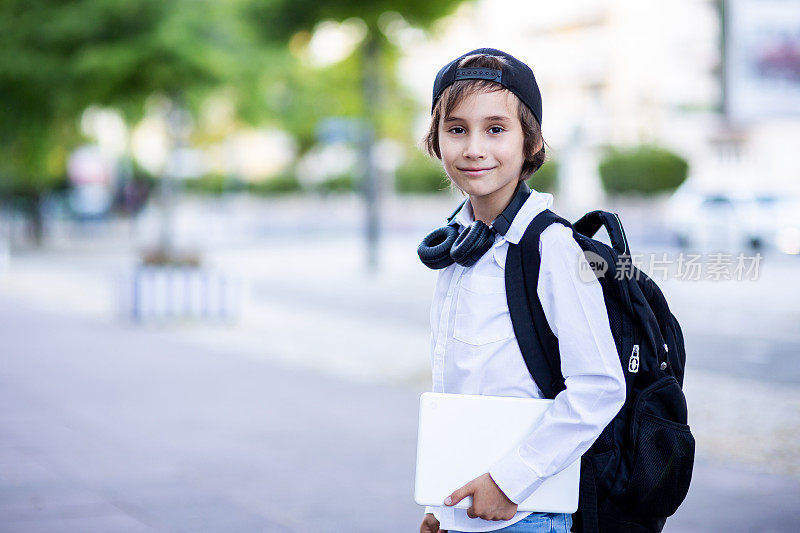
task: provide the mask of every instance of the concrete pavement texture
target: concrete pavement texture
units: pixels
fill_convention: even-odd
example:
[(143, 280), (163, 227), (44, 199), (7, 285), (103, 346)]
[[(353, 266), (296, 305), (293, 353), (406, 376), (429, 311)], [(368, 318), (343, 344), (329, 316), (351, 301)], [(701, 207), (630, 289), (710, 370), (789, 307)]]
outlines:
[(297, 371), (182, 343), (167, 335), (35, 312), (4, 300), (0, 304), (0, 321), (4, 346), (0, 376), (0, 465), (0, 531), (374, 531), (377, 519), (400, 532), (415, 528), (421, 511), (411, 500), (414, 464), (416, 395), (405, 389), (365, 385), (327, 378), (320, 374)]
[[(0, 330), (3, 341), (0, 387), (0, 531), (19, 532), (166, 531), (417, 531), (422, 510), (412, 502), (418, 391), (410, 387), (359, 383), (189, 344), (167, 331), (140, 331), (124, 325), (45, 312), (6, 298), (0, 298)], [(666, 532), (795, 532), (800, 481), (700, 459), (686, 503), (668, 523)]]
[[(204, 256), (208, 267), (243, 277), (246, 297), (236, 321), (223, 323), (176, 322), (144, 324), (143, 329), (167, 329), (196, 346), (209, 347), (289, 367), (301, 367), (360, 382), (402, 384), (426, 389), (430, 384), (428, 313), (435, 275), (419, 263), (412, 252), (417, 244), (413, 236), (391, 234), (383, 241), (380, 271), (371, 274), (364, 267), (363, 246), (357, 234), (344, 235), (311, 234), (296, 238), (274, 237), (249, 246), (209, 247)], [(685, 387), (699, 453), (715, 460), (739, 462), (770, 472), (800, 476), (800, 340), (798, 308), (793, 296), (800, 288), (797, 264), (782, 258), (767, 257), (760, 280), (753, 282), (669, 282), (660, 283), (684, 331), (688, 356)], [(0, 277), (0, 292), (54, 312), (80, 315), (110, 322), (128, 320), (118, 304), (137, 258), (130, 245), (94, 243), (90, 246), (48, 249), (16, 255), (9, 270)]]
[[(389, 233), (381, 245), (381, 269), (373, 273), (364, 268), (364, 247), (354, 226), (358, 204), (343, 202), (189, 207), (178, 212), (179, 244), (201, 248), (207, 266), (242, 277), (247, 296), (236, 320), (223, 323), (183, 322), (132, 324), (120, 303), (143, 239), (137, 227), (62, 228), (45, 248), (14, 253), (9, 267), (0, 274), (0, 340), (0, 413), (0, 531), (363, 531), (374, 529), (377, 514), (386, 531), (417, 531), (420, 510), (411, 500), (418, 393), (429, 388), (428, 309), (435, 275), (420, 265), (413, 253), (420, 236), (437, 223), (452, 201), (388, 205)], [(659, 282), (685, 331), (688, 357), (685, 388), (699, 456), (689, 497), (665, 531), (795, 531), (800, 514), (800, 331), (796, 327), (800, 314), (794, 298), (800, 284), (795, 258), (768, 257), (757, 282)], [(298, 405), (289, 405), (285, 398), (299, 390), (305, 393)], [(309, 222), (317, 212), (326, 212), (325, 226)], [(364, 502), (353, 504), (363, 487)]]

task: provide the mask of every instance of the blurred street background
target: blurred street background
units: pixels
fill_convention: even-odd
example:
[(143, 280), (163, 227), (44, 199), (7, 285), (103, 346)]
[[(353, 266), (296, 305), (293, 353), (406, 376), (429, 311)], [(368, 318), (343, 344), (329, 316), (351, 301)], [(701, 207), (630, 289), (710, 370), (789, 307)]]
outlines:
[(542, 90), (548, 160), (528, 183), (555, 196), (555, 210), (573, 221), (592, 208), (618, 212), (637, 264), (660, 285), (684, 331), (687, 353), (685, 388), (698, 455), (688, 499), (667, 523), (666, 532), (791, 532), (800, 520), (800, 48), (800, 4), (795, 0), (581, 0), (564, 5), (531, 0), (438, 0), (370, 3), (300, 0), (7, 2), (0, 4), (0, 425), (0, 531), (417, 531), (424, 511), (413, 500), (418, 394), (430, 389), (429, 307), (436, 275), (418, 262), (415, 246), (461, 201), (440, 167), (417, 148), (428, 121), (432, 80), (443, 64), (480, 45), (501, 48), (531, 65)]

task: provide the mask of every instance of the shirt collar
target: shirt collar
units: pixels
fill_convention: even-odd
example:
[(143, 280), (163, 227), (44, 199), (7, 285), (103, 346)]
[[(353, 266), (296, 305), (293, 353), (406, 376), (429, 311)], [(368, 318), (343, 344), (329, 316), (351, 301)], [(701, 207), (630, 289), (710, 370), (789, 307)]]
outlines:
[(464, 205), (458, 212), (454, 220), (457, 223), (463, 228), (465, 228), (471, 224), (475, 220), (474, 215), (473, 209), (472, 209), (470, 200), (468, 197)]
[(553, 205), (553, 195), (548, 193), (544, 193), (531, 189), (531, 194), (515, 217), (509, 229), (505, 234), (504, 239), (513, 244), (518, 244), (533, 218), (546, 209), (550, 209)]
[[(553, 194), (544, 193), (531, 189), (531, 193), (515, 217), (509, 229), (503, 237), (505, 240), (513, 244), (518, 244), (528, 226), (535, 216), (544, 210), (552, 208), (553, 202)], [(453, 220), (463, 228), (468, 226), (475, 220), (473, 210), (469, 199), (468, 198), (464, 205)]]

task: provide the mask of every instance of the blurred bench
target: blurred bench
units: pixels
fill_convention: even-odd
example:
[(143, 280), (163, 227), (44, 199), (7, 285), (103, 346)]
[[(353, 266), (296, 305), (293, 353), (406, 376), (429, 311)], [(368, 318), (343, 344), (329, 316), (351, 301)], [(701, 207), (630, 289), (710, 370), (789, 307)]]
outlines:
[(237, 318), (241, 299), (241, 283), (239, 279), (196, 266), (151, 265), (139, 265), (134, 269), (130, 299), (130, 314), (132, 319), (140, 322), (182, 320), (213, 320), (228, 321)]

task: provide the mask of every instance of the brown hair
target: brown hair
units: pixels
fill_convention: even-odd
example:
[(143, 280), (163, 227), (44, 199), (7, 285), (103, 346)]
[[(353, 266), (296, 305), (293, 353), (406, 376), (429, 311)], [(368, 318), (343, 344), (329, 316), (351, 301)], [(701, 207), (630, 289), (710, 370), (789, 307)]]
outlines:
[[(443, 91), (433, 110), (428, 130), (422, 140), (423, 147), (431, 157), (441, 158), (438, 133), (440, 120), (444, 117), (448, 117), (459, 103), (467, 97), (479, 92), (489, 92), (507, 90), (500, 84), (489, 80), (473, 79), (457, 80)], [(527, 179), (542, 166), (545, 160), (545, 146), (540, 125), (529, 108), (514, 95), (518, 110), (518, 116), (524, 136), (523, 147), (525, 158), (521, 171), (521, 179)], [(459, 64), (459, 68), (480, 68), (501, 69), (506, 64), (502, 57), (483, 54), (475, 54), (464, 58)], [(538, 152), (532, 153), (540, 142), (542, 147)]]

